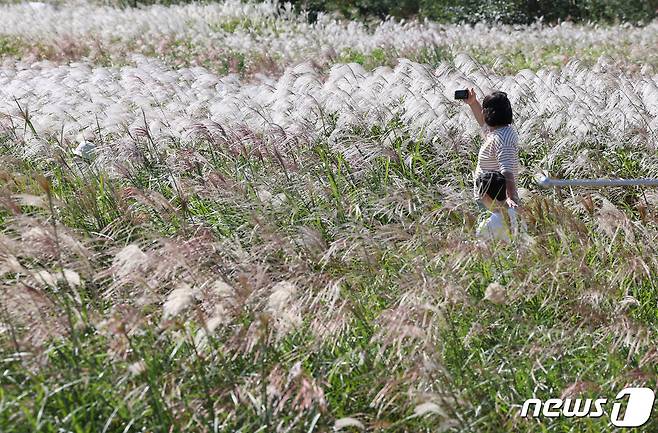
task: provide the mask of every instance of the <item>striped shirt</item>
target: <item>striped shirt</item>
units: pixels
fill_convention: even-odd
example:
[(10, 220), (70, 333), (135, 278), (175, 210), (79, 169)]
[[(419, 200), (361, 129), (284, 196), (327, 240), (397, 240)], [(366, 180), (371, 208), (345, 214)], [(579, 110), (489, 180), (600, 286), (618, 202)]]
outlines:
[[(481, 133), (484, 139), (484, 141), (479, 151), (477, 167), (474, 173), (475, 180), (481, 173), (491, 171), (498, 171), (504, 174), (507, 172), (513, 174), (515, 179), (518, 179), (520, 168), (518, 152), (518, 136), (514, 128), (510, 125), (494, 129), (485, 124), (481, 127)], [(474, 192), (476, 197), (479, 197), (477, 188), (474, 184)]]

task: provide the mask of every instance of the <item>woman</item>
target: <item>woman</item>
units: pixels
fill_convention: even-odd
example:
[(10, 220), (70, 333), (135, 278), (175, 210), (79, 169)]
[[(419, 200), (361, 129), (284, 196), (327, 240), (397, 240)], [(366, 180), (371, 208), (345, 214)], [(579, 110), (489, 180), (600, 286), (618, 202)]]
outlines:
[[(484, 172), (499, 172), (505, 177), (506, 193), (506, 205), (511, 208), (517, 208), (519, 201), (516, 183), (520, 168), (518, 152), (518, 136), (512, 125), (512, 108), (506, 93), (498, 91), (486, 96), (481, 106), (478, 101), (474, 89), (470, 88), (468, 97), (465, 101), (469, 106), (481, 128), (484, 141), (479, 151), (477, 166), (474, 175), (474, 182)], [(477, 184), (474, 188), (475, 197), (479, 198)]]

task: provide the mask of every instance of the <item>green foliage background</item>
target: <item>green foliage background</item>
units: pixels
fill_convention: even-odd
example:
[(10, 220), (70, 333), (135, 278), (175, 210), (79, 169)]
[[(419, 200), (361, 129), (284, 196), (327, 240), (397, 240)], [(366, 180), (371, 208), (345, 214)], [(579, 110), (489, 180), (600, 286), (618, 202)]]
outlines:
[(320, 11), (336, 11), (349, 18), (357, 18), (369, 16), (384, 18), (388, 15), (398, 18), (417, 16), (444, 22), (474, 22), (496, 20), (507, 23), (530, 23), (541, 17), (548, 22), (569, 19), (577, 21), (594, 21), (613, 22), (618, 21), (645, 22), (655, 18), (658, 7), (658, 0), (556, 0), (552, 1), (530, 0), (395, 0), (359, 0), (355, 1), (341, 0), (292, 0), (293, 4), (300, 8), (306, 8), (313, 15)]
[[(389, 16), (400, 19), (415, 18), (426, 18), (441, 22), (457, 23), (461, 22), (474, 23), (482, 21), (497, 21), (510, 24), (528, 24), (540, 19), (547, 22), (570, 20), (581, 22), (591, 21), (608, 23), (619, 22), (646, 23), (655, 18), (658, 7), (658, 0), (556, 0), (550, 1), (532, 0), (356, 0), (290, 0), (298, 11), (304, 10), (308, 11), (310, 20), (314, 21), (319, 12), (336, 12), (347, 19), (363, 19), (373, 17), (383, 19)], [(106, 0), (102, 3), (133, 7), (142, 5), (159, 4), (167, 5), (192, 2), (188, 0)], [(202, 0), (202, 4), (213, 0)]]

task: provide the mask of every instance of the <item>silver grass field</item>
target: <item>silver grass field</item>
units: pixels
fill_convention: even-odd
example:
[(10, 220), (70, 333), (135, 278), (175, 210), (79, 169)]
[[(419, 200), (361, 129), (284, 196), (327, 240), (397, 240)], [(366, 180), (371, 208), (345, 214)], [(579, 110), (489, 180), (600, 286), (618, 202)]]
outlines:
[[(391, 20), (369, 25), (321, 14), (315, 24), (284, 4), (231, 2), (120, 9), (81, 2), (0, 6), (0, 432), (613, 432), (610, 418), (535, 418), (518, 416), (526, 398), (610, 398), (626, 386), (657, 388), (658, 373), (658, 189), (650, 188), (540, 190), (534, 179), (542, 173), (558, 178), (658, 178), (658, 21), (643, 26), (578, 24), (512, 26), (481, 24), (474, 26)], [(483, 216), (472, 197), (471, 179), (481, 140), (467, 105), (453, 99), (454, 90), (474, 86), (480, 98), (494, 90), (506, 91), (512, 103), (523, 168), (519, 181), (526, 230), (510, 244), (478, 242), (474, 229)], [(625, 431), (658, 432), (657, 414), (644, 427)]]

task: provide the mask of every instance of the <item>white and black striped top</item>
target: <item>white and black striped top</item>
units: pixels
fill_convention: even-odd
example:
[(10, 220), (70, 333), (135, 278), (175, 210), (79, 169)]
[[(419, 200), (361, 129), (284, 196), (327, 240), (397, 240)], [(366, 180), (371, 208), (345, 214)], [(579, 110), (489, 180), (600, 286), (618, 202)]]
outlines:
[[(485, 124), (480, 128), (484, 141), (479, 151), (477, 167), (474, 173), (474, 180), (482, 173), (488, 171), (511, 172), (517, 180), (518, 178), (520, 167), (518, 152), (518, 136), (514, 128), (510, 125), (494, 129)], [(475, 195), (477, 196), (477, 188), (474, 189)]]

